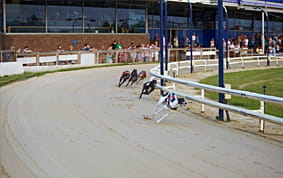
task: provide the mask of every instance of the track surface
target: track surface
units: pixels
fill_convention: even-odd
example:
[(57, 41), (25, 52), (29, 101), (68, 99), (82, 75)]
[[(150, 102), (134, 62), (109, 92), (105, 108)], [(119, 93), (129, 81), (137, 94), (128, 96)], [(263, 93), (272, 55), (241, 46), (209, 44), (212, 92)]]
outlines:
[(275, 144), (260, 137), (226, 128), (216, 123), (200, 118), (176, 112), (172, 114), (160, 124), (155, 124), (154, 120), (144, 120), (143, 115), (150, 115), (155, 104), (154, 100), (145, 95), (140, 101), (138, 95), (142, 85), (117, 88), (118, 79), (122, 71), (136, 67), (139, 71), (144, 68), (149, 69), (151, 65), (121, 67), (103, 68), (51, 74), (1, 88), (1, 134), (0, 145), (1, 161), (6, 171), (12, 178), (17, 177), (63, 178), (68, 177), (80, 178), (99, 177), (148, 177), (152, 178), (179, 177), (283, 177), (283, 145), (279, 143)]

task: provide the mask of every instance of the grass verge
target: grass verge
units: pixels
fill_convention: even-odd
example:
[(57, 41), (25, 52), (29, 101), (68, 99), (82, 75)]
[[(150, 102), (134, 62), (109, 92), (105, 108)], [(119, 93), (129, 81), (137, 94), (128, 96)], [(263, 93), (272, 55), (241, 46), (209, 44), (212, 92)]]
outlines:
[[(249, 71), (245, 71), (230, 73), (225, 73), (225, 83), (230, 84), (234, 90), (235, 89), (250, 91), (250, 92), (263, 93), (263, 86), (266, 86), (266, 90), (265, 94), (274, 96), (283, 97), (283, 68), (273, 68), (275, 69), (255, 70)], [(229, 104), (242, 107), (248, 109), (255, 110), (260, 108), (260, 102), (256, 100), (250, 99), (245, 98), (237, 96), (232, 96), (232, 99), (227, 101)], [(283, 105), (271, 103), (266, 103), (265, 109), (265, 113), (276, 116), (283, 117)], [(203, 83), (211, 85), (217, 86), (218, 80), (218, 75), (209, 77), (200, 81), (200, 83)], [(213, 100), (218, 100), (218, 93), (214, 92), (207, 91), (205, 96)]]

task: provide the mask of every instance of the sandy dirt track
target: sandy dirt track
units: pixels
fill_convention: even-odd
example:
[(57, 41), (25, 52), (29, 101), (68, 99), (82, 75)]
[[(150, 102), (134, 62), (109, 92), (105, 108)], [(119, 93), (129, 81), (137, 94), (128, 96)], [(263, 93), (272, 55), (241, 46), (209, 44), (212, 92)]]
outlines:
[(131, 178), (136, 177), (164, 178), (201, 177), (283, 177), (283, 144), (272, 142), (260, 137), (228, 128), (191, 114), (184, 114), (176, 112), (172, 114), (160, 124), (155, 124), (154, 120), (144, 120), (143, 116), (151, 114), (155, 102), (150, 96), (144, 96), (141, 100), (137, 99), (142, 85), (127, 88), (123, 87), (118, 88), (117, 84), (120, 74), (126, 69), (130, 70), (135, 67), (139, 70), (148, 69), (153, 65), (132, 66), (101, 68), (50, 74), (45, 76), (14, 84), (0, 89), (1, 109), (0, 159), (5, 170), (12, 178), (34, 177), (45, 178), (57, 178), (72, 177), (76, 178), (109, 177)]

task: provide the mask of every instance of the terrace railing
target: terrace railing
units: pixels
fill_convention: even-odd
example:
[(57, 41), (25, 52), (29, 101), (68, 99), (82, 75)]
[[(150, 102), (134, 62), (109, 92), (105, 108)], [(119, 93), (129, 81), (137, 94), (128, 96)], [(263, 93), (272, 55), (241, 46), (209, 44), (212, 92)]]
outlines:
[[(12, 53), (9, 55), (14, 57), (9, 59), (9, 60), (21, 62), (24, 66), (29, 65), (35, 66), (44, 65), (53, 65), (76, 64), (86, 64), (93, 65), (97, 64), (114, 63), (142, 63), (155, 62), (159, 61), (159, 49), (157, 48), (155, 49), (135, 49), (107, 50), (83, 51), (78, 51), (54, 52), (47, 52), (19, 53)], [(218, 55), (218, 51), (214, 48), (194, 48), (193, 53), (193, 61), (217, 59)], [(189, 48), (170, 48), (168, 51), (169, 61), (185, 61), (189, 59), (190, 55)], [(228, 54), (232, 54), (228, 57), (237, 56), (241, 57), (246, 56), (250, 56), (254, 55), (252, 51), (253, 50), (243, 49), (241, 50), (230, 50)], [(1, 57), (0, 62), (8, 61), (4, 58), (9, 53), (5, 52), (1, 52)]]

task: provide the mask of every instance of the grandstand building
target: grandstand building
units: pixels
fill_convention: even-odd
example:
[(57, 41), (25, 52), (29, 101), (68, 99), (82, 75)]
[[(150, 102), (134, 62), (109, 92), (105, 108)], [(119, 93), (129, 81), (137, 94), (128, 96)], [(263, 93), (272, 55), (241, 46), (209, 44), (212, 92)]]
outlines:
[[(53, 0), (1, 0), (0, 12), (1, 16), (0, 21), (0, 49), (7, 49), (13, 46), (22, 48), (28, 46), (35, 51), (55, 51), (58, 44), (66, 48), (71, 44), (75, 45), (75, 49), (81, 49), (85, 43), (89, 43), (99, 49), (105, 48), (112, 43), (113, 40), (119, 40), (125, 48), (132, 42), (137, 43), (149, 43), (159, 31), (159, 0)], [(172, 0), (168, 0), (168, 32), (171, 42), (176, 35), (181, 45), (185, 34), (189, 35), (189, 1), (192, 3), (192, 18), (193, 22), (192, 27), (197, 38), (197, 42), (204, 47), (209, 46), (209, 41), (213, 38), (217, 39), (217, 0)], [(262, 30), (262, 14), (266, 11), (269, 17), (269, 34), (276, 36), (283, 34), (283, 0), (223, 0), (224, 5), (227, 9), (228, 17), (228, 26), (229, 32), (228, 37), (235, 38), (240, 34), (244, 34), (250, 36), (261, 34)]]

